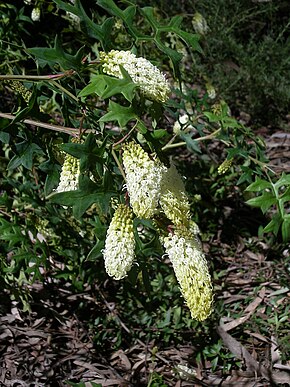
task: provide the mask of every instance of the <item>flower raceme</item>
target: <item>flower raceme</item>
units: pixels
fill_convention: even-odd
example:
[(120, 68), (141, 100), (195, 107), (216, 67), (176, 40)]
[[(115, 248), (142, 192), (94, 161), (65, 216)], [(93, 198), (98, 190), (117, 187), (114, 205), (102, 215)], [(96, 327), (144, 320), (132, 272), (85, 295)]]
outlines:
[(131, 268), (135, 257), (135, 242), (133, 230), (133, 214), (131, 209), (124, 204), (120, 204), (116, 210), (107, 232), (105, 244), (105, 248), (103, 251), (103, 255), (105, 263), (105, 267), (108, 275), (114, 277), (117, 281), (125, 277)]
[(161, 207), (168, 219), (172, 221), (175, 226), (183, 225), (188, 228), (190, 219), (190, 206), (188, 197), (185, 191), (185, 187), (181, 177), (178, 172), (174, 164), (171, 164), (170, 168), (168, 168), (162, 177), (161, 184), (161, 192), (159, 201)]
[(56, 190), (56, 192), (63, 192), (75, 190), (78, 188), (78, 182), (80, 171), (80, 160), (74, 157), (69, 154), (66, 154), (65, 157), (61, 172), (59, 185), (58, 186)]
[(134, 54), (129, 51), (122, 51), (112, 50), (108, 53), (100, 52), (100, 59), (104, 73), (120, 78), (122, 78), (122, 74), (120, 68), (121, 64), (131, 77), (133, 82), (139, 86), (141, 91), (148, 99), (162, 103), (166, 102), (169, 97), (170, 89), (169, 84), (164, 74), (159, 69), (146, 59), (141, 57), (137, 58)]
[(191, 313), (192, 318), (202, 322), (204, 320), (210, 315), (212, 311), (213, 294), (211, 280), (206, 260), (199, 243), (195, 236), (185, 228), (181, 227), (176, 229), (174, 235), (170, 234), (163, 239), (165, 250), (172, 264), (177, 279), (179, 283), (181, 292)]
[(137, 217), (144, 218), (152, 218), (157, 211), (158, 204), (161, 192), (161, 182), (163, 175), (167, 169), (156, 157), (151, 159), (147, 153), (143, 149), (140, 145), (133, 142), (131, 142), (124, 146), (123, 157), (123, 162), (126, 178), (126, 187), (128, 191), (131, 206)]

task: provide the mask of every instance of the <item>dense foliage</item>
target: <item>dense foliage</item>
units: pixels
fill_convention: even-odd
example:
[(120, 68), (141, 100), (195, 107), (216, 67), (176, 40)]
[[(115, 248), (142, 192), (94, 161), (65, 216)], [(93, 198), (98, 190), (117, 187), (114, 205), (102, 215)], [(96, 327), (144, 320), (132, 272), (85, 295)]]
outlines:
[[(267, 165), (264, 140), (233, 115), (230, 108), (237, 100), (226, 101), (238, 90), (242, 108), (252, 105), (251, 115), (261, 117), (261, 104), (270, 103), (269, 115), (274, 114), (276, 122), (284, 119), (287, 98), (285, 89), (286, 47), (281, 55), (280, 70), (271, 67), (272, 74), (266, 74), (264, 56), (278, 51), (284, 41), (285, 19), (279, 31), (262, 32), (284, 5), (262, 4), (237, 10), (232, 9), (234, 17), (226, 13), (224, 2), (203, 2), (199, 10), (207, 18), (194, 21), (205, 29), (194, 33), (187, 16), (176, 15), (169, 18), (155, 7), (100, 0), (89, 2), (51, 1), (0, 4), (1, 74), (0, 79), (1, 101), (0, 105), (1, 177), (0, 218), (1, 264), (0, 290), (12, 300), (21, 301), (23, 310), (30, 310), (31, 295), (28, 287), (37, 281), (55, 286), (66, 283), (73, 292), (82, 292), (89, 285), (101, 299), (99, 291), (105, 284), (108, 297), (118, 303), (120, 314), (127, 318), (134, 311), (130, 318), (131, 324), (165, 343), (179, 343), (188, 338), (184, 329), (199, 331), (213, 347), (202, 349), (198, 357), (214, 357), (216, 362), (226, 362), (234, 356), (226, 351), (219, 357), (219, 345), (212, 333), (213, 322), (222, 315), (222, 300), (217, 301), (211, 318), (203, 325), (192, 318), (180, 295), (179, 285), (185, 298), (190, 298), (182, 273), (176, 280), (162, 243), (165, 234), (178, 230), (180, 215), (172, 214), (165, 199), (151, 197), (154, 187), (141, 199), (132, 200), (145, 184), (146, 173), (139, 172), (137, 183), (130, 178), (128, 170), (139, 170), (138, 159), (146, 159), (147, 176), (154, 159), (168, 171), (172, 162), (177, 166), (176, 176), (184, 176), (185, 217), (181, 223), (189, 230), (193, 221), (199, 224), (203, 241), (208, 241), (215, 236), (221, 224), (225, 225), (222, 237), (228, 241), (233, 230), (246, 235), (267, 234), (267, 243), (286, 242), (290, 240), (290, 175), (285, 173), (278, 177)], [(127, 265), (124, 275), (111, 267), (108, 229), (117, 231), (121, 227), (114, 218), (115, 211), (127, 227), (121, 238), (134, 238), (135, 255)], [(95, 346), (101, 347), (113, 340), (115, 349), (126, 339), (103, 310), (97, 310), (90, 322), (91, 328), (103, 326), (95, 332)], [(224, 204), (229, 200), (247, 210), (247, 204), (261, 209), (253, 225), (237, 221), (227, 232)], [(131, 164), (126, 161), (126, 152), (133, 142), (145, 152)], [(219, 263), (209, 260), (209, 270), (216, 281), (219, 277)], [(257, 47), (255, 25), (259, 26), (257, 33), (265, 37), (252, 59), (248, 53)], [(230, 72), (225, 75), (219, 55), (226, 61), (231, 55)], [(148, 196), (151, 200), (152, 214), (140, 209)], [(123, 214), (115, 208), (127, 208), (130, 202), (135, 215)], [(227, 17), (225, 25), (219, 27), (213, 17)], [(155, 166), (149, 181), (153, 184), (160, 170)], [(247, 24), (251, 42), (244, 48)], [(164, 242), (169, 256), (173, 238)], [(183, 249), (202, 249), (197, 241), (194, 247), (186, 245)], [(243, 36), (236, 37), (234, 29), (243, 30)], [(119, 253), (127, 254), (128, 242)], [(107, 272), (117, 280), (129, 275), (118, 282), (108, 277)], [(177, 209), (183, 198), (178, 193)], [(269, 124), (269, 116), (260, 119)]]

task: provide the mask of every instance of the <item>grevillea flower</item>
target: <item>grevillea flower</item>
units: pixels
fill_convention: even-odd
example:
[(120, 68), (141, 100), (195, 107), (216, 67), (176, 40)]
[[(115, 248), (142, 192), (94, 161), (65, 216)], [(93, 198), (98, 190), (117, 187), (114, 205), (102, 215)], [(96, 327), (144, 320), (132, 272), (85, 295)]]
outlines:
[(170, 234), (163, 239), (165, 250), (173, 266), (176, 277), (179, 283), (181, 292), (191, 313), (192, 318), (202, 322), (204, 320), (210, 315), (212, 311), (213, 294), (211, 280), (206, 260), (199, 243), (191, 232), (184, 228), (181, 227), (176, 229), (174, 235)]
[(31, 13), (31, 17), (32, 21), (38, 21), (40, 20), (41, 12), (40, 8), (39, 7), (35, 7), (35, 9), (34, 7)]
[(113, 50), (108, 53), (100, 52), (100, 58), (103, 68), (104, 73), (120, 78), (122, 78), (122, 74), (120, 68), (121, 64), (131, 77), (133, 82), (139, 86), (141, 91), (148, 99), (159, 102), (165, 102), (169, 97), (170, 90), (168, 81), (166, 79), (165, 75), (154, 65), (144, 58), (140, 57), (138, 58), (129, 51), (121, 51)]
[(175, 226), (183, 225), (187, 227), (189, 226), (190, 216), (190, 206), (188, 197), (185, 191), (185, 187), (181, 177), (178, 172), (174, 164), (171, 164), (170, 168), (163, 174), (161, 182), (161, 193), (159, 201), (161, 207), (168, 219), (172, 221)]
[(126, 186), (129, 196), (131, 205), (136, 216), (143, 218), (151, 218), (157, 211), (158, 203), (160, 196), (160, 188), (162, 176), (167, 169), (156, 157), (151, 159), (147, 153), (143, 149), (140, 145), (133, 142), (131, 142), (124, 147), (123, 158), (123, 162), (126, 178)]
[(124, 204), (120, 204), (116, 210), (107, 232), (105, 244), (105, 248), (103, 251), (103, 255), (105, 263), (105, 267), (108, 275), (114, 277), (117, 281), (125, 277), (131, 268), (135, 257), (135, 242), (133, 230), (133, 214), (131, 209)]
[(78, 187), (78, 182), (80, 171), (80, 160), (72, 156), (73, 155), (66, 154), (65, 157), (61, 172), (59, 185), (58, 186), (56, 190), (56, 192), (62, 192), (76, 190)]
[(192, 22), (195, 32), (196, 32), (201, 35), (205, 35), (208, 32), (209, 28), (207, 23), (205, 19), (201, 13), (196, 12), (193, 17)]

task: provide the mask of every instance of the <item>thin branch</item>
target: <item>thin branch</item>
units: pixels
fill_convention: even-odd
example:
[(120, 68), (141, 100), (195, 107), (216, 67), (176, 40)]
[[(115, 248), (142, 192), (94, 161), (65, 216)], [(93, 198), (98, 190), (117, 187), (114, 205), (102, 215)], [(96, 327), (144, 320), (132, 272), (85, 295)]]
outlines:
[[(66, 133), (77, 137), (79, 132), (79, 129), (60, 126), (41, 122), (32, 120), (30, 119), (25, 119), (20, 121), (21, 122), (32, 125), (48, 129), (55, 131)], [(4, 113), (0, 113), (0, 117), (5, 118), (10, 120), (14, 120), (16, 117), (15, 115)], [(89, 131), (93, 131), (91, 128)]]
[(69, 70), (62, 73), (39, 76), (29, 75), (16, 75), (12, 74), (4, 75), (0, 75), (0, 80), (21, 80), (26, 81), (24, 80), (40, 81), (44, 80), (51, 81), (75, 74), (75, 70)]
[[(194, 139), (194, 141), (199, 142), (206, 140), (212, 139), (212, 138), (216, 137), (216, 136), (221, 130), (221, 128), (218, 129), (208, 135), (200, 137), (196, 139)], [(170, 142), (172, 141), (169, 141), (169, 143), (165, 145), (165, 146), (160, 149), (163, 151), (172, 148), (174, 148), (186, 145), (188, 143), (184, 142), (182, 142), (171, 144)]]

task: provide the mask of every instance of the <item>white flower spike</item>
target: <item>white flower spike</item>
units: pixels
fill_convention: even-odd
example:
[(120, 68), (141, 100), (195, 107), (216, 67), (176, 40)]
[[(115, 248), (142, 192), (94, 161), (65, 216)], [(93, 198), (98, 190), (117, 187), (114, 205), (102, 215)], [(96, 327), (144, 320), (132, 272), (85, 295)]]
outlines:
[(126, 187), (128, 191), (131, 206), (137, 217), (150, 219), (157, 211), (158, 203), (160, 196), (160, 190), (161, 180), (163, 175), (167, 169), (157, 158), (150, 158), (140, 145), (133, 142), (131, 142), (124, 146), (123, 158), (123, 162), (126, 178)]
[(113, 50), (108, 53), (100, 52), (100, 58), (104, 73), (120, 78), (122, 78), (122, 74), (119, 66), (122, 65), (134, 82), (139, 86), (142, 93), (150, 100), (165, 103), (169, 97), (170, 91), (169, 83), (164, 75), (159, 69), (146, 59), (141, 57), (138, 58), (129, 51), (121, 51)]
[(159, 201), (161, 207), (168, 219), (172, 221), (175, 226), (183, 225), (187, 228), (189, 226), (190, 216), (190, 205), (188, 197), (185, 191), (185, 187), (181, 177), (178, 172), (174, 164), (171, 164), (170, 168), (164, 173), (162, 178), (161, 185), (161, 193)]
[(58, 186), (56, 190), (56, 192), (61, 192), (72, 191), (78, 189), (78, 183), (80, 171), (80, 163), (79, 159), (76, 158), (71, 155), (67, 154), (66, 153), (65, 157), (61, 172), (59, 185)]
[(205, 320), (212, 312), (213, 295), (211, 279), (206, 260), (199, 243), (194, 235), (184, 228), (175, 229), (175, 235), (169, 234), (163, 241), (165, 249), (173, 266), (176, 277), (179, 283), (181, 292), (191, 313), (192, 318), (201, 321)]
[(124, 204), (120, 204), (116, 210), (107, 232), (105, 244), (105, 249), (103, 250), (103, 254), (106, 270), (109, 276), (113, 277), (117, 280), (124, 278), (131, 269), (135, 256), (134, 249), (135, 251), (135, 242), (133, 230), (133, 214), (131, 209)]

